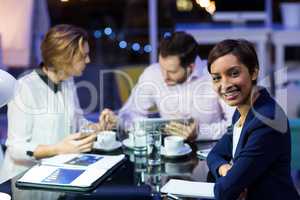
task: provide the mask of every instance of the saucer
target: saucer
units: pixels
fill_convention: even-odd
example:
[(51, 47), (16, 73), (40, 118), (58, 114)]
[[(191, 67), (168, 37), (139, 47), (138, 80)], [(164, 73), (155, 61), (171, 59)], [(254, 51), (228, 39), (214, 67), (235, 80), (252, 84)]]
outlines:
[(122, 146), (121, 142), (117, 141), (114, 143), (114, 144), (108, 147), (102, 146), (101, 145), (94, 142), (94, 146), (93, 148), (98, 150), (105, 151), (112, 151), (117, 149), (121, 147)]
[(191, 147), (187, 144), (185, 143), (183, 147), (177, 152), (176, 153), (174, 152), (167, 152), (163, 146), (161, 146), (161, 154), (166, 157), (179, 157), (187, 155), (192, 152), (192, 151)]
[(124, 146), (130, 149), (133, 149), (134, 147), (134, 146), (133, 142), (129, 140), (129, 138), (125, 139), (122, 141), (122, 142)]

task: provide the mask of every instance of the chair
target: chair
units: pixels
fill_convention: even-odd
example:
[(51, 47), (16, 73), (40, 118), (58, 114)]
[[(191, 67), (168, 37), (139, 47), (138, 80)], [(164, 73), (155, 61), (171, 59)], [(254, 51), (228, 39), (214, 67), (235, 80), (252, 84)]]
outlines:
[(297, 119), (291, 119), (289, 120), (291, 132), (291, 141), (292, 145), (291, 152), (292, 156), (291, 163), (291, 168), (294, 170), (300, 170), (300, 118), (295, 118)]
[[(143, 72), (146, 66), (147, 65), (134, 65), (132, 66), (127, 66), (120, 68), (117, 69), (114, 74), (117, 85), (118, 91), (118, 95), (122, 105), (126, 102), (130, 95), (132, 90), (137, 82), (140, 76)], [(148, 117), (159, 117), (158, 111), (156, 106), (154, 106), (149, 109), (150, 113)]]
[(132, 66), (128, 66), (120, 68), (115, 72), (115, 77), (117, 84), (118, 91), (120, 100), (121, 100), (122, 105), (125, 103), (129, 96), (131, 92), (131, 91), (137, 82), (140, 75), (141, 75), (144, 70), (146, 66), (144, 65), (136, 65)]

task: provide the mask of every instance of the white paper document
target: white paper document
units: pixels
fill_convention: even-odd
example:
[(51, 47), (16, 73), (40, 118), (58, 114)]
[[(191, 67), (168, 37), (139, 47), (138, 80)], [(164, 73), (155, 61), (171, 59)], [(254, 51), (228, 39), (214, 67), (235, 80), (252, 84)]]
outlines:
[(214, 183), (201, 182), (185, 181), (186, 180), (171, 179), (161, 188), (161, 192), (164, 193), (168, 193), (184, 197), (201, 198), (214, 199)]

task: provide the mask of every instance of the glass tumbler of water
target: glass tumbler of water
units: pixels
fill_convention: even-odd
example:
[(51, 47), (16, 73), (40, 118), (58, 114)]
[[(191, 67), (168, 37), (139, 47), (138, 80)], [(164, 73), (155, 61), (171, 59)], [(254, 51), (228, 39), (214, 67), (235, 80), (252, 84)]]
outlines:
[(146, 154), (147, 149), (146, 144), (146, 132), (143, 130), (135, 130), (134, 133), (134, 154), (137, 155)]
[(156, 131), (152, 130), (154, 131), (148, 131), (147, 134), (147, 146), (148, 164), (151, 165), (160, 165), (161, 163), (161, 133), (160, 131)]

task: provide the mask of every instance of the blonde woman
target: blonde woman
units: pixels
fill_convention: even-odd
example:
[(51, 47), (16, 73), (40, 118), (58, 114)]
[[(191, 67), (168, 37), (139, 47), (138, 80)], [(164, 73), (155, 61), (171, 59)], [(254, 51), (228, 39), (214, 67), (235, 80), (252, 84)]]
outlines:
[[(44, 39), (41, 46), (41, 50), (43, 61), (39, 68), (19, 79), (19, 89), (14, 99), (8, 105), (8, 127), (7, 150), (5, 156), (0, 178), (2, 181), (12, 177), (24, 171), (34, 164), (37, 159), (54, 156), (59, 154), (89, 152), (92, 148), (93, 142), (96, 138), (95, 134), (86, 135), (78, 132), (82, 126), (89, 123), (82, 115), (82, 110), (80, 109), (73, 79), (74, 76), (80, 76), (85, 68), (86, 64), (90, 62), (89, 53), (89, 48), (87, 34), (83, 29), (69, 25), (57, 25), (49, 30)], [(94, 129), (99, 129), (98, 124), (92, 124)]]

